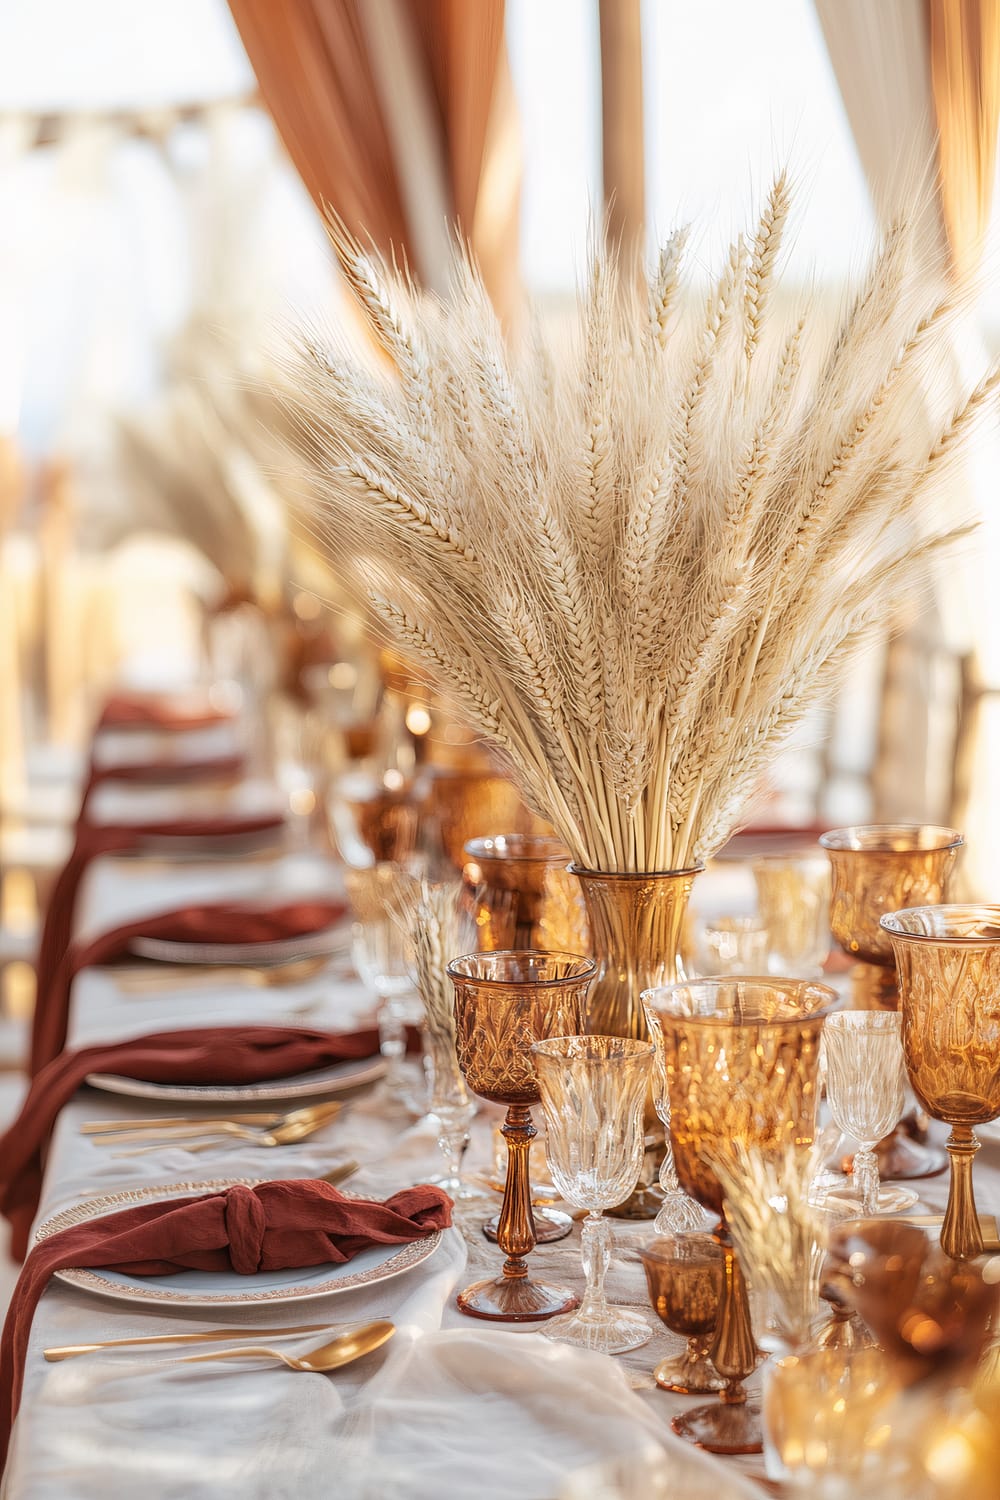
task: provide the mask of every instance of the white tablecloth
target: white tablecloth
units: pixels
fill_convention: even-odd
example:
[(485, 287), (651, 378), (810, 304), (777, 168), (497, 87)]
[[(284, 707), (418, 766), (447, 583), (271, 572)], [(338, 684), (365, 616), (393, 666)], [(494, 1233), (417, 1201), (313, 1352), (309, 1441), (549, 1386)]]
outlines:
[[(95, 1297), (53, 1282), (38, 1307), (27, 1362), (24, 1395), (4, 1491), (9, 1500), (107, 1500), (108, 1496), (164, 1500), (229, 1497), (241, 1500), (445, 1500), (555, 1500), (562, 1475), (595, 1460), (662, 1444), (675, 1479), (677, 1500), (761, 1494), (741, 1476), (761, 1473), (760, 1459), (716, 1461), (680, 1443), (669, 1431), (669, 1416), (690, 1403), (655, 1389), (650, 1371), (681, 1342), (658, 1325), (649, 1345), (615, 1361), (556, 1345), (529, 1329), (505, 1330), (463, 1318), (453, 1296), (464, 1283), (499, 1270), (501, 1255), (481, 1234), (482, 1206), (461, 1211), (434, 1258), (397, 1279), (318, 1301), (183, 1319), (184, 1328), (392, 1318), (400, 1331), (385, 1349), (329, 1377), (244, 1364), (186, 1367), (171, 1350), (96, 1355), (52, 1365), (41, 1358), (45, 1345), (124, 1337), (179, 1327), (176, 1314)], [(179, 1150), (120, 1160), (78, 1133), (82, 1120), (163, 1112), (162, 1107), (83, 1090), (61, 1116), (50, 1153), (40, 1217), (99, 1193), (136, 1185), (237, 1177), (316, 1176), (346, 1156), (363, 1163), (351, 1189), (378, 1196), (440, 1172), (441, 1162), (428, 1126), (382, 1115), (371, 1095), (355, 1100), (329, 1128), (302, 1145), (271, 1151), (229, 1145), (198, 1155)], [(300, 1019), (349, 1027), (371, 1011), (358, 983), (334, 972), (281, 990), (249, 990), (238, 985), (139, 997), (122, 992), (111, 969), (85, 971), (73, 987), (70, 1046), (192, 1024)], [(144, 911), (228, 896), (340, 889), (338, 872), (317, 858), (288, 856), (276, 862), (175, 865), (107, 858), (94, 864), (81, 895), (77, 930), (92, 933)], [(626, 1252), (651, 1226), (617, 1225), (620, 1248), (607, 1283), (612, 1299), (648, 1309), (641, 1270)], [(577, 1231), (566, 1241), (533, 1252), (535, 1270), (580, 1286)], [(976, 1164), (981, 1208), (996, 1208), (998, 1147), (989, 1141)], [(498, 1112), (486, 1107), (476, 1123), (471, 1164), (486, 1166)], [(946, 1179), (926, 1183), (926, 1204), (943, 1207)]]

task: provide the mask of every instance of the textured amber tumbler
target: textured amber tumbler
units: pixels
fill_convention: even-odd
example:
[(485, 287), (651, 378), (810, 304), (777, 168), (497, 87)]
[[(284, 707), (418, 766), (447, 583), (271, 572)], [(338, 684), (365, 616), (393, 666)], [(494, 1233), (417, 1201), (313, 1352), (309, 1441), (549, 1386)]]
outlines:
[(478, 1282), (458, 1294), (458, 1307), (467, 1315), (502, 1321), (536, 1321), (569, 1311), (579, 1304), (579, 1297), (569, 1289), (529, 1279), (526, 1257), (536, 1244), (529, 1177), (529, 1149), (536, 1132), (529, 1109), (540, 1097), (532, 1047), (538, 1040), (582, 1033), (585, 1001), (596, 967), (592, 959), (565, 953), (524, 950), (466, 955), (450, 962), (447, 969), (455, 988), (456, 1042), (459, 1062), (469, 1088), (482, 1097), (508, 1106), (503, 1132), (508, 1148), (508, 1165), (503, 1205), (497, 1227), (497, 1241), (507, 1258), (500, 1278)]
[(1000, 1118), (1000, 905), (936, 905), (900, 911), (882, 917), (881, 927), (892, 943), (899, 975), (904, 1055), (909, 1080), (918, 1100), (931, 1116), (952, 1125), (947, 1147), (951, 1166), (949, 1197), (940, 1239), (942, 1250), (953, 1259), (971, 1259), (983, 1253), (984, 1246), (973, 1194), (972, 1163), (979, 1146), (972, 1127)]
[(760, 1406), (749, 1402), (743, 1382), (755, 1367), (756, 1351), (752, 1333), (746, 1285), (727, 1230), (723, 1189), (709, 1162), (733, 1140), (781, 1155), (788, 1147), (809, 1147), (815, 1135), (820, 1041), (824, 1020), (839, 1003), (834, 991), (816, 983), (774, 979), (723, 977), (667, 986), (645, 994), (645, 1004), (658, 1015), (670, 1104), (675, 1161), (681, 1185), (704, 1206), (721, 1215), (716, 1235), (724, 1255), (721, 1299), (711, 1358), (726, 1383), (718, 1404), (705, 1405), (674, 1419), (674, 1431), (713, 1452), (746, 1453), (761, 1451)]
[(578, 879), (569, 871), (570, 854), (558, 838), (521, 834), (501, 834), (493, 837), (473, 838), (466, 843), (463, 881), (471, 901), (480, 951), (533, 949), (585, 953), (589, 952), (588, 922)]

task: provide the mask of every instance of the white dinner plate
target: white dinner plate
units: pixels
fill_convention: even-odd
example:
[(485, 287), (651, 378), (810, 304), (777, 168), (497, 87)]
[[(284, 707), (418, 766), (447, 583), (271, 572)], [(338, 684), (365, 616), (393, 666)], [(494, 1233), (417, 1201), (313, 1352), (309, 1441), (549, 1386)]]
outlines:
[(292, 961), (301, 957), (324, 956), (346, 951), (350, 943), (350, 932), (342, 921), (327, 928), (284, 939), (257, 942), (219, 943), (174, 940), (137, 936), (129, 944), (129, 951), (137, 956), (158, 962), (188, 965), (219, 965), (270, 966)]
[(91, 1073), (84, 1080), (91, 1086), (107, 1092), (134, 1097), (199, 1104), (241, 1102), (249, 1100), (275, 1100), (321, 1098), (376, 1080), (385, 1072), (385, 1060), (379, 1055), (363, 1059), (354, 1059), (334, 1064), (327, 1068), (285, 1078), (266, 1080), (244, 1085), (190, 1085), (144, 1081), (113, 1074)]
[[(144, 1277), (100, 1269), (61, 1269), (54, 1273), (59, 1280), (99, 1295), (160, 1306), (207, 1307), (280, 1303), (322, 1297), (387, 1280), (427, 1260), (441, 1244), (441, 1230), (405, 1245), (369, 1247), (344, 1264), (326, 1264), (308, 1268), (261, 1272), (249, 1277), (232, 1272), (181, 1271), (165, 1275)], [(56, 1214), (39, 1226), (35, 1238), (41, 1240), (59, 1231), (138, 1204), (218, 1192), (236, 1185), (257, 1186), (262, 1179), (229, 1179), (142, 1187), (99, 1196)]]

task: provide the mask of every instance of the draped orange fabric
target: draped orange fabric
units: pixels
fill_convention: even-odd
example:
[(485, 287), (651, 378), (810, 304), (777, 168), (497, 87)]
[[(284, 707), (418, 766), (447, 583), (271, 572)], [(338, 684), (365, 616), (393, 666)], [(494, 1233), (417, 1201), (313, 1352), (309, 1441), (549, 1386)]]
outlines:
[(976, 270), (990, 215), (1000, 109), (1000, 5), (997, 0), (928, 0), (932, 91), (938, 131), (941, 205), (953, 270), (960, 275)]
[[(371, 240), (384, 252), (394, 251), (423, 283), (435, 285), (442, 267), (420, 263), (429, 257), (406, 206), (415, 186), (403, 177), (413, 166), (400, 161), (398, 151), (401, 97), (386, 81), (400, 67), (418, 83), (424, 124), (443, 172), (445, 193), (441, 216), (457, 227), (479, 253), (485, 279), (502, 315), (511, 312), (511, 265), (516, 267), (518, 231), (517, 194), (490, 187), (491, 167), (510, 144), (514, 117), (504, 38), (504, 0), (316, 0), (230, 0), (230, 7), (268, 107), (291, 158), (318, 207), (333, 209), (351, 231)], [(393, 22), (395, 30), (378, 27), (379, 20)], [(397, 53), (392, 57), (378, 56), (379, 48)]]

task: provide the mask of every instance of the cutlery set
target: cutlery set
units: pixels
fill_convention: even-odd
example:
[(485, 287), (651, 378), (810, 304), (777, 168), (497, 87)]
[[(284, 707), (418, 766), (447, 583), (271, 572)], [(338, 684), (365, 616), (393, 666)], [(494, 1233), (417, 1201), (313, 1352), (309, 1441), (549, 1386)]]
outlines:
[(239, 1117), (196, 1120), (181, 1116), (156, 1120), (129, 1120), (85, 1122), (80, 1128), (81, 1133), (89, 1136), (95, 1144), (105, 1146), (129, 1145), (132, 1149), (113, 1153), (116, 1158), (148, 1154), (176, 1143), (191, 1153), (216, 1148), (224, 1138), (262, 1147), (274, 1147), (302, 1142), (338, 1117), (344, 1105), (337, 1101), (294, 1109), (283, 1115), (244, 1115)]
[[(377, 1350), (393, 1336), (396, 1326), (385, 1319), (350, 1325), (312, 1324), (283, 1328), (222, 1328), (199, 1332), (182, 1332), (46, 1348), (43, 1356), (51, 1363), (103, 1351), (225, 1341), (236, 1347), (183, 1356), (183, 1362), (252, 1359), (268, 1359), (294, 1371), (316, 1373), (334, 1371)], [(176, 1144), (189, 1153), (216, 1150), (228, 1142), (271, 1148), (303, 1142), (338, 1118), (344, 1108), (341, 1101), (323, 1101), (284, 1112), (253, 1110), (227, 1115), (182, 1115), (85, 1121), (78, 1130), (96, 1146), (109, 1148), (112, 1159), (158, 1153)], [(120, 995), (136, 998), (235, 985), (270, 990), (302, 983), (331, 968), (337, 951), (288, 955), (287, 950), (272, 957), (260, 952), (252, 963), (218, 963), (207, 953), (205, 962), (159, 967), (155, 962), (114, 971)], [(325, 1342), (296, 1357), (261, 1343), (241, 1343), (309, 1333), (326, 1334)], [(319, 1179), (336, 1185), (358, 1170), (357, 1161), (342, 1161)]]

